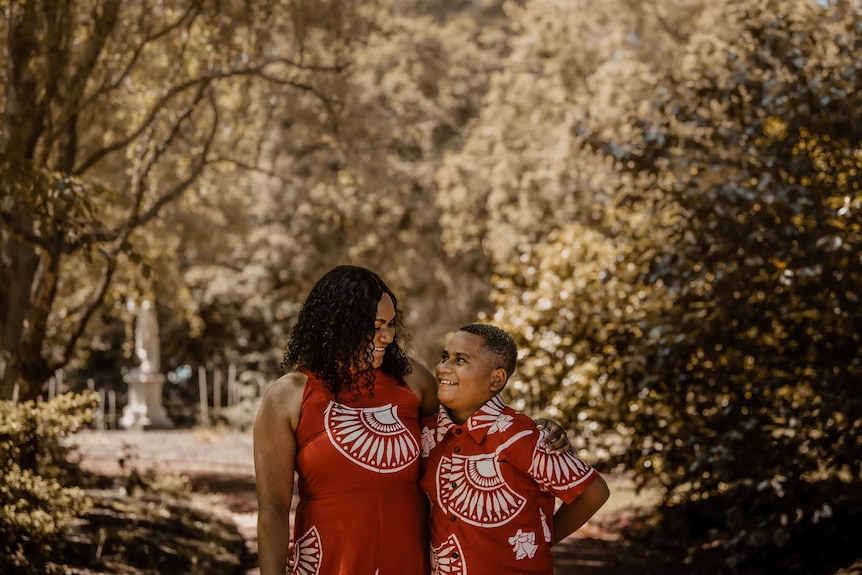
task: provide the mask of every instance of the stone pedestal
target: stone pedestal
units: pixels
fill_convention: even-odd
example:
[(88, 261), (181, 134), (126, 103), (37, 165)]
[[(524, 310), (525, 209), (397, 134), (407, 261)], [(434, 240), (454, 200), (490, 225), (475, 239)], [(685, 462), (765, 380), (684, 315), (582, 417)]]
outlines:
[(160, 373), (146, 373), (136, 369), (124, 376), (124, 380), (128, 386), (128, 403), (123, 409), (123, 413), (119, 423), (124, 429), (168, 429), (173, 427), (173, 423), (168, 417), (162, 403), (162, 390), (166, 377)]

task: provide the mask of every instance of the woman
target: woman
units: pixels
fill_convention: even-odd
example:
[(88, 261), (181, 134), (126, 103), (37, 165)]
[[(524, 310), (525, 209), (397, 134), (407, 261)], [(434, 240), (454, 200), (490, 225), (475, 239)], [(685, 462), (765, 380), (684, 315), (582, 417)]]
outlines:
[[(258, 505), (258, 540), (260, 575), (284, 575), (292, 533), (289, 518), (296, 471), (300, 496), (295, 519), (292, 572), (297, 574), (356, 575), (427, 575), (430, 571), (427, 526), (427, 500), (419, 488), (420, 416), (438, 412), (436, 378), (423, 366), (406, 355), (402, 343), (406, 335), (394, 293), (374, 271), (354, 266), (338, 266), (323, 276), (309, 293), (290, 335), (284, 364), (294, 368), (271, 385), (264, 395), (254, 425), (254, 456)], [(554, 447), (569, 448), (566, 435), (555, 423), (550, 441)]]

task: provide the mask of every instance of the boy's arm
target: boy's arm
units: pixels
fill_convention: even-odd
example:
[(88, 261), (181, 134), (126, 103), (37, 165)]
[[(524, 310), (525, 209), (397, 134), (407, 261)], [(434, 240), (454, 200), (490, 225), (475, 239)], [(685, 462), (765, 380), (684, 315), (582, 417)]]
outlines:
[(609, 497), (609, 489), (603, 477), (596, 472), (597, 476), (590, 484), (583, 493), (570, 503), (563, 503), (555, 513), (553, 518), (554, 530), (554, 539), (551, 544), (554, 545), (581, 527), (602, 507)]

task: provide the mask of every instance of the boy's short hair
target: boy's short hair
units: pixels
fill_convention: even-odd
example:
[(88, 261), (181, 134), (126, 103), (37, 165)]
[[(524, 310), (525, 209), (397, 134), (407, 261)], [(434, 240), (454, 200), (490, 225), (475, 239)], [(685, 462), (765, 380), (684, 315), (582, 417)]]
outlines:
[(459, 328), (459, 331), (467, 332), (481, 337), (483, 341), (481, 348), (493, 354), (499, 361), (501, 365), (507, 372), (507, 377), (511, 376), (515, 369), (517, 364), (517, 346), (513, 338), (503, 330), (493, 325), (480, 323), (472, 323)]

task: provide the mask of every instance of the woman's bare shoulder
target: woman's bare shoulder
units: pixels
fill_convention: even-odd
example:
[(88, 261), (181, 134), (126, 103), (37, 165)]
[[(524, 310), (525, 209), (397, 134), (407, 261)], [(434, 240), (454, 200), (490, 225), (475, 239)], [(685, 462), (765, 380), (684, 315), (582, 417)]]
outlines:
[(432, 372), (416, 359), (410, 358), (412, 370), (405, 377), (405, 382), (414, 392), (420, 400), (420, 414), (425, 415), (436, 413), (439, 403), (437, 396), (437, 384), (435, 376), (431, 373)]
[(263, 395), (259, 413), (270, 419), (282, 419), (287, 418), (291, 421), (294, 428), (299, 419), (304, 389), (308, 379), (306, 375), (298, 371), (291, 371), (283, 375), (269, 385)]
[(420, 362), (414, 358), (410, 358), (411, 371), (405, 376), (405, 380), (411, 387), (415, 387), (421, 389), (432, 389), (436, 391), (436, 379), (429, 369)]
[(308, 376), (302, 372), (294, 370), (286, 373), (281, 376), (271, 384), (270, 388), (278, 391), (281, 393), (289, 393), (303, 390), (308, 379)]

